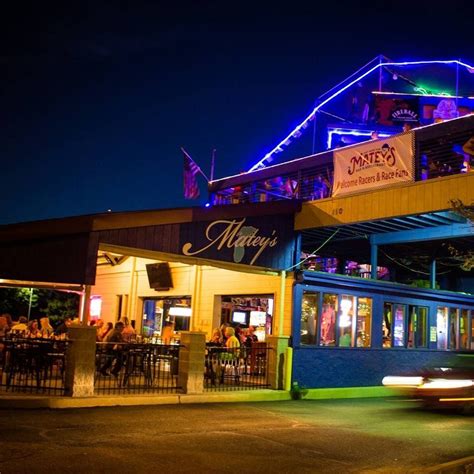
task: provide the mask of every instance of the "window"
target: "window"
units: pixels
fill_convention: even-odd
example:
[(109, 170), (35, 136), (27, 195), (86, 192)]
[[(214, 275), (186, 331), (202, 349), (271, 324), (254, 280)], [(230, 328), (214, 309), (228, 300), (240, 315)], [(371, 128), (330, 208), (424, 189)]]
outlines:
[(459, 328), (460, 338), (460, 342), (459, 349), (469, 349), (469, 326), (468, 328), (469, 320), (469, 311), (463, 308), (461, 311), (460, 323)]
[(371, 347), (371, 331), (372, 309), (372, 299), (365, 297), (359, 297), (357, 305), (357, 316), (356, 339), (356, 347)]
[(304, 345), (312, 345), (316, 344), (316, 334), (319, 299), (319, 293), (304, 291), (303, 295), (301, 312), (300, 335), (300, 342)]
[(405, 347), (405, 328), (406, 306), (401, 304), (388, 303), (384, 303), (384, 314), (382, 331), (383, 331), (383, 348), (400, 347)]
[(324, 293), (323, 296), (322, 311), (321, 315), (320, 338), (320, 346), (335, 346), (336, 343), (335, 338), (335, 329), (337, 306), (337, 294), (328, 294)]
[(438, 307), (437, 310), (437, 349), (446, 350), (447, 348), (447, 340), (448, 318), (448, 307)]
[(338, 347), (354, 347), (354, 326), (355, 320), (354, 316), (355, 308), (355, 303), (356, 297), (342, 294), (338, 316)]
[(427, 347), (427, 333), (428, 311), (428, 307), (411, 306), (410, 304), (408, 312), (407, 335), (408, 336), (407, 343), (407, 348), (416, 348)]
[(450, 351), (459, 348), (458, 331), (459, 309), (451, 308), (449, 310), (449, 335), (448, 342)]
[(392, 303), (384, 303), (384, 311), (382, 324), (383, 340), (383, 347), (388, 348), (392, 347)]

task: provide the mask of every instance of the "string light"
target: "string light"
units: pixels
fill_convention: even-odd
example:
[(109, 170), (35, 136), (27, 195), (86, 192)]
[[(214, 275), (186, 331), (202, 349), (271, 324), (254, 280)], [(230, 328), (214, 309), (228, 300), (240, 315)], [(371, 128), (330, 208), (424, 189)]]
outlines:
[(456, 65), (465, 67), (469, 71), (474, 70), (474, 66), (468, 64), (458, 60), (434, 60), (432, 61), (415, 61), (393, 62), (380, 62), (358, 77), (339, 89), (331, 95), (317, 104), (309, 115), (298, 125), (280, 142), (259, 161), (249, 169), (249, 172), (265, 167), (265, 163), (270, 161), (274, 155), (285, 150), (281, 147), (287, 146), (291, 143), (293, 138), (298, 138), (303, 133), (300, 131), (306, 129), (311, 121), (315, 119), (316, 114), (321, 108), (339, 95), (370, 74), (380, 68), (394, 66), (400, 67), (405, 66), (432, 65), (438, 64), (447, 65)]

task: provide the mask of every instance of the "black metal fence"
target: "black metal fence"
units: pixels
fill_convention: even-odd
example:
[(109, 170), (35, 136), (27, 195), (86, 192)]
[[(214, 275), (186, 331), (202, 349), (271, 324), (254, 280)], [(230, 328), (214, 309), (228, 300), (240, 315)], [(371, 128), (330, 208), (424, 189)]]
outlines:
[(1, 369), (0, 389), (13, 392), (25, 392), (37, 394), (60, 395), (65, 395), (66, 354), (70, 341), (64, 340), (34, 339), (12, 337), (0, 339)]
[(239, 348), (207, 347), (206, 351), (205, 362), (204, 386), (206, 390), (215, 391), (242, 390), (269, 388), (270, 385), (268, 381), (268, 356), (270, 348), (264, 343), (255, 343), (250, 347), (242, 346)]
[(100, 394), (115, 394), (120, 393), (124, 394), (151, 393), (175, 393), (180, 389), (178, 382), (178, 374), (180, 345), (125, 343), (97, 343), (96, 352), (95, 393)]

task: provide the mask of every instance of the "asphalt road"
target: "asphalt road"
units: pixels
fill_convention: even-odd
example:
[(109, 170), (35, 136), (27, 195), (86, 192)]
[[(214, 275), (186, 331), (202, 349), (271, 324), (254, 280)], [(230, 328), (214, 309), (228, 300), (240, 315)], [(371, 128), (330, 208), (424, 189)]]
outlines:
[(442, 412), (423, 412), (410, 408), (407, 402), (390, 399), (359, 399), (357, 400), (301, 401), (262, 403), (100, 408), (73, 410), (0, 410), (0, 474), (23, 473), (208, 473), (405, 473), (411, 469), (430, 466), (474, 455), (474, 417)]

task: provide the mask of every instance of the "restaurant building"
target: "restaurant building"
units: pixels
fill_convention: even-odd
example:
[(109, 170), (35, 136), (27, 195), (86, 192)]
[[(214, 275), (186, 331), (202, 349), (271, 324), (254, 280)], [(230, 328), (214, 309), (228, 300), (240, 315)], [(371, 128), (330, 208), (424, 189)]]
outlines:
[[(385, 136), (327, 150), (281, 164), (256, 167), (250, 172), (209, 182), (210, 207), (102, 214), (4, 226), (0, 230), (0, 284), (49, 287), (82, 292), (83, 319), (98, 318), (113, 322), (128, 315), (140, 335), (162, 340), (165, 326), (177, 340), (181, 331), (204, 331), (209, 339), (213, 329), (225, 323), (244, 328), (254, 326), (260, 342), (270, 335), (287, 336), (293, 351), (292, 381), (311, 388), (378, 387), (384, 375), (420, 367), (446, 359), (453, 352), (474, 350), (474, 275), (471, 265), (474, 232), (468, 213), (474, 199), (473, 155), (474, 117), (467, 101), (461, 114), (438, 121), (433, 114), (408, 132), (385, 129)], [(455, 206), (464, 202), (463, 213)]]

